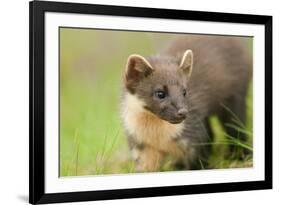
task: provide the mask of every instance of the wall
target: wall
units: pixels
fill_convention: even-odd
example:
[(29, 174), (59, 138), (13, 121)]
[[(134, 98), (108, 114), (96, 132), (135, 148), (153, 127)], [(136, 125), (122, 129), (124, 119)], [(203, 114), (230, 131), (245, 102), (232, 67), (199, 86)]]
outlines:
[[(0, 204), (26, 204), (28, 197), (28, 47), (29, 43), (28, 30), (28, 1), (18, 0), (16, 1), (1, 1), (1, 10), (0, 55), (0, 92), (1, 96), (0, 105), (0, 136), (2, 141), (0, 149), (0, 160), (1, 164), (0, 175), (0, 191), (1, 195), (0, 200)], [(280, 177), (280, 151), (279, 147), (280, 143), (280, 130), (281, 126), (277, 124), (281, 119), (280, 107), (276, 106), (281, 104), (280, 94), (277, 89), (280, 84), (279, 76), (281, 75), (279, 67), (281, 66), (280, 57), (281, 15), (278, 1), (271, 0), (263, 1), (247, 1), (243, 0), (227, 1), (221, 0), (205, 1), (201, 0), (191, 1), (185, 1), (179, 0), (167, 1), (116, 0), (103, 0), (89, 1), (84, 0), (83, 2), (102, 4), (109, 4), (133, 6), (156, 7), (179, 9), (194, 10), (242, 13), (274, 15), (274, 36), (273, 40), (274, 44), (274, 108), (274, 190), (211, 194), (157, 198), (135, 199), (113, 201), (80, 203), (81, 204), (118, 204), (127, 205), (132, 203), (137, 204), (152, 204), (156, 203), (163, 204), (207, 204), (205, 203), (218, 205), (227, 203), (228, 205), (246, 203), (273, 203), (281, 198), (279, 193), (281, 184)]]

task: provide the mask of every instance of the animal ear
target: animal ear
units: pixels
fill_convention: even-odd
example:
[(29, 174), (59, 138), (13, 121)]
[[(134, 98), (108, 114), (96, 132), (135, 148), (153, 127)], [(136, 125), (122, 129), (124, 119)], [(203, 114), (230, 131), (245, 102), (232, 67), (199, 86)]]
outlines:
[(145, 58), (141, 56), (136, 54), (133, 54), (129, 56), (127, 62), (125, 76), (125, 80), (127, 84), (133, 84), (138, 82), (149, 75), (153, 72), (153, 69), (151, 65)]
[(192, 72), (193, 64), (193, 54), (192, 50), (186, 50), (183, 55), (181, 61), (179, 68), (180, 68), (189, 78)]

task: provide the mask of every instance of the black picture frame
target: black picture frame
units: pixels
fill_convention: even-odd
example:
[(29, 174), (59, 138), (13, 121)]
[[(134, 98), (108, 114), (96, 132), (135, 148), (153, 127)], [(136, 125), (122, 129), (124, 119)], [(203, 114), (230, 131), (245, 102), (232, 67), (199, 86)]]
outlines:
[[(29, 18), (30, 32), (29, 30), (30, 54), (29, 58), (30, 64), (30, 91), (30, 106), (29, 110), (30, 134), (29, 153), (30, 151), (29, 178), (29, 202), (33, 204), (98, 200), (161, 196), (206, 193), (268, 189), (272, 188), (272, 16), (238, 14), (177, 10), (115, 6), (96, 5), (90, 4), (33, 1), (29, 3), (30, 20)], [(229, 183), (191, 185), (145, 188), (126, 189), (99, 191), (89, 191), (65, 193), (54, 193), (50, 194), (45, 192), (45, 162), (44, 158), (45, 150), (44, 144), (45, 122), (45, 83), (44, 78), (45, 72), (44, 68), (45, 62), (44, 56), (45, 22), (45, 12), (55, 12), (83, 14), (91, 14), (117, 16), (140, 17), (144, 17), (170, 19), (195, 20), (200, 21), (254, 24), (265, 25), (265, 134), (265, 180), (261, 181), (253, 181)]]

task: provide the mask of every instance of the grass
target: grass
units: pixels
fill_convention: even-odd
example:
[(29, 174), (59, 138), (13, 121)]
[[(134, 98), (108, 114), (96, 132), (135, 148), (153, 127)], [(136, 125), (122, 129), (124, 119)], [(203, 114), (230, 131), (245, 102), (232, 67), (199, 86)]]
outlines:
[[(136, 32), (111, 32), (91, 30), (71, 29), (60, 29), (60, 36), (60, 114), (60, 176), (74, 176), (121, 173), (130, 173), (134, 172), (134, 164), (130, 157), (126, 139), (120, 118), (119, 108), (121, 85), (121, 81), (120, 77), (124, 69), (127, 57), (134, 52), (145, 56), (155, 52), (158, 49), (172, 36), (168, 34), (156, 34)], [(252, 132), (252, 88), (250, 88), (247, 99), (247, 119), (245, 124), (241, 123), (233, 114), (233, 123), (228, 125), (247, 135), (247, 142), (242, 142), (226, 134), (224, 129), (216, 116), (211, 117), (210, 121), (212, 129), (215, 135), (214, 143), (212, 142), (212, 152), (209, 161), (210, 167), (214, 168), (247, 167), (252, 166), (252, 141), (253, 137)], [(231, 158), (221, 153), (228, 153), (228, 144), (232, 144), (239, 149), (248, 149), (250, 154), (241, 160), (235, 154)], [(162, 168), (163, 171), (172, 170), (168, 160)], [(205, 169), (203, 162), (200, 166)]]

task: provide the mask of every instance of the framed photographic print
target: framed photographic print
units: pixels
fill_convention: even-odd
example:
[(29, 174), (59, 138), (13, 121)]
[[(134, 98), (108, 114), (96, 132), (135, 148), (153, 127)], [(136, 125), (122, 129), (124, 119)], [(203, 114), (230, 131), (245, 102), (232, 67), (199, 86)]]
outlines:
[(272, 188), (272, 17), (268, 16), (160, 9), (69, 3), (31, 1), (30, 6), (30, 204), (143, 197), (266, 189)]

